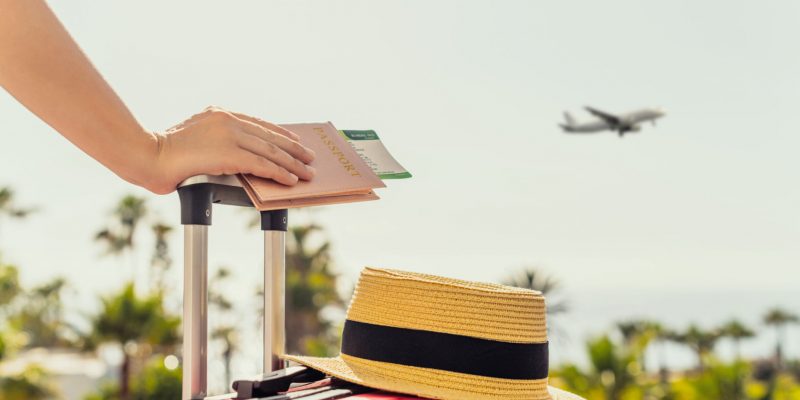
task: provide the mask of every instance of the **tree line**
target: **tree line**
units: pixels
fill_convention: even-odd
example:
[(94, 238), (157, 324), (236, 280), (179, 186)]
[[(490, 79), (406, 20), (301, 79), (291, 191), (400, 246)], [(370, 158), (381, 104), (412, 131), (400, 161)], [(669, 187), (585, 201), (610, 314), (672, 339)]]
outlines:
[[(103, 346), (113, 346), (123, 355), (114, 377), (85, 400), (178, 399), (181, 391), (180, 352), (180, 310), (169, 299), (177, 294), (168, 272), (174, 267), (168, 244), (175, 229), (152, 215), (145, 198), (126, 195), (112, 207), (107, 225), (99, 227), (91, 239), (108, 256), (133, 269), (141, 268), (134, 254), (142, 248), (137, 239), (150, 234), (151, 256), (145, 265), (148, 279), (145, 287), (137, 287), (132, 279), (124, 280), (119, 287), (97, 296), (98, 310), (85, 314), (83, 327), (68, 323), (62, 297), (72, 286), (62, 277), (25, 289), (19, 282), (20, 269), (0, 258), (0, 361), (31, 348), (69, 349), (78, 352), (96, 352)], [(764, 328), (774, 330), (777, 338), (773, 353), (761, 359), (744, 360), (740, 352), (740, 344), (756, 335), (756, 329), (736, 320), (707, 330), (693, 323), (684, 329), (672, 329), (656, 321), (635, 319), (617, 322), (613, 331), (587, 340), (585, 344), (588, 365), (569, 363), (552, 368), (551, 381), (591, 400), (754, 399), (800, 399), (800, 362), (784, 357), (787, 327), (800, 321), (795, 313), (777, 307), (763, 314)], [(343, 309), (346, 303), (339, 291), (339, 279), (331, 254), (332, 245), (321, 226), (311, 223), (291, 226), (287, 236), (287, 351), (325, 357), (337, 354), (341, 324), (326, 319), (321, 311), (328, 306)], [(217, 343), (220, 353), (210, 355), (223, 361), (226, 383), (231, 381), (233, 358), (244, 350), (237, 322), (249, 312), (263, 317), (263, 308), (240, 309), (227, 295), (226, 285), (233, 276), (235, 268), (216, 265), (209, 278), (209, 306), (220, 322), (209, 328), (209, 339)], [(542, 291), (547, 297), (550, 337), (565, 335), (557, 317), (570, 311), (570, 303), (562, 296), (560, 282), (536, 268), (522, 268), (500, 283)], [(57, 389), (50, 386), (46, 369), (32, 364), (23, 371), (0, 377), (0, 398), (9, 400), (57, 398)], [(10, 188), (0, 188), (0, 230), (8, 220), (26, 218), (36, 214), (37, 208), (20, 206)], [(690, 349), (696, 356), (695, 366), (687, 370), (669, 370), (663, 355), (669, 343)], [(720, 340), (731, 340), (735, 355), (732, 362), (723, 362), (715, 353)], [(645, 356), (659, 355), (657, 370), (647, 371)], [(253, 285), (254, 300), (260, 303), (263, 288)]]
[[(800, 323), (800, 316), (790, 311), (776, 307), (766, 311), (762, 317), (763, 328), (773, 330), (777, 339), (772, 354), (760, 359), (747, 360), (742, 357), (740, 350), (741, 343), (756, 336), (756, 329), (734, 319), (718, 326), (706, 329), (697, 324), (690, 324), (684, 329), (673, 329), (657, 321), (642, 319), (630, 319), (615, 323), (613, 331), (589, 339), (583, 344), (589, 364), (581, 366), (571, 362), (555, 367), (551, 372), (551, 382), (593, 400), (785, 400), (800, 399), (800, 360), (786, 360), (784, 352), (788, 326)], [(559, 329), (558, 316), (570, 311), (569, 303), (560, 295), (561, 283), (553, 277), (546, 275), (536, 268), (524, 268), (501, 282), (513, 286), (528, 288), (542, 292), (548, 300), (548, 324), (551, 338), (567, 334)], [(695, 354), (695, 366), (689, 369), (671, 371), (666, 363), (665, 348), (668, 344), (683, 346)], [(733, 343), (734, 359), (730, 362), (723, 362), (715, 353), (720, 342), (727, 339)], [(657, 371), (647, 371), (645, 356), (653, 353), (659, 356)]]
[[(136, 239), (149, 232), (153, 245), (148, 265), (146, 287), (137, 287), (133, 278), (128, 279), (117, 289), (98, 296), (99, 309), (85, 318), (86, 329), (68, 324), (61, 296), (71, 286), (62, 276), (35, 287), (23, 288), (19, 280), (20, 268), (0, 260), (0, 361), (22, 351), (35, 348), (66, 349), (83, 352), (95, 352), (102, 346), (111, 345), (121, 352), (122, 360), (116, 373), (116, 380), (107, 382), (85, 400), (179, 399), (181, 391), (180, 370), (180, 349), (180, 310), (167, 306), (176, 285), (167, 278), (174, 261), (170, 258), (169, 239), (175, 229), (154, 217), (143, 197), (125, 196), (112, 208), (108, 224), (98, 229), (92, 240), (103, 250), (103, 255), (111, 257), (134, 270), (140, 267), (134, 254), (141, 248)], [(287, 351), (322, 356), (333, 355), (338, 347), (337, 325), (319, 316), (324, 307), (341, 307), (345, 304), (337, 289), (338, 276), (334, 271), (330, 254), (331, 244), (324, 239), (324, 231), (319, 225), (309, 224), (290, 227), (287, 239), (287, 313)], [(232, 359), (241, 348), (236, 321), (245, 313), (263, 314), (263, 308), (239, 310), (226, 294), (224, 285), (232, 276), (233, 268), (218, 266), (209, 278), (209, 306), (220, 322), (209, 328), (209, 339), (218, 343), (225, 370), (225, 382), (231, 382)], [(0, 377), (0, 398), (11, 400), (52, 398), (58, 396), (57, 390), (48, 382), (46, 369), (34, 365), (17, 374)], [(35, 213), (35, 208), (18, 206), (11, 188), (1, 188), (0, 193), (0, 229), (4, 219), (23, 219)], [(263, 288), (253, 285), (253, 296), (260, 300)]]

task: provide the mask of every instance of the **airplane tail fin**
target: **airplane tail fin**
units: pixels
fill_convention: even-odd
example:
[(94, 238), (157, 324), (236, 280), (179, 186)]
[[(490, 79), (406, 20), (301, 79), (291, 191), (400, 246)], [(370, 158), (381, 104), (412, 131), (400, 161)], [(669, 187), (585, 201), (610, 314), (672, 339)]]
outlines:
[(565, 111), (564, 110), (564, 115), (567, 127), (568, 126), (573, 126), (576, 124), (576, 120), (574, 118), (569, 112)]

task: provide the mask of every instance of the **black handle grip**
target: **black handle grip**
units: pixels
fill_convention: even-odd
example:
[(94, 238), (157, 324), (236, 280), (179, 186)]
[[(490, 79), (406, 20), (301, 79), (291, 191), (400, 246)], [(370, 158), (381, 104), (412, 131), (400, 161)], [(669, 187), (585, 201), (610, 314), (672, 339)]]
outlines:
[(253, 207), (253, 205), (243, 188), (215, 183), (199, 183), (177, 188), (181, 204), (181, 224), (186, 225), (212, 225), (212, 205), (217, 204)]

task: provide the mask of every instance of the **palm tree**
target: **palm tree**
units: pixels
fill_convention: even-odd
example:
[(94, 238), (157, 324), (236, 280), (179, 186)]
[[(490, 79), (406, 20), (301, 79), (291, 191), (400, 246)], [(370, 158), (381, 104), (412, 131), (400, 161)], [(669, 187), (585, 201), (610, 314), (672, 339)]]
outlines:
[(139, 223), (147, 213), (146, 203), (145, 199), (131, 195), (123, 196), (112, 212), (114, 219), (111, 225), (98, 231), (95, 236), (95, 240), (104, 243), (106, 247), (106, 254), (119, 255), (128, 251), (132, 251), (134, 247), (134, 237)]
[[(225, 382), (231, 382), (231, 371), (232, 357), (238, 349), (238, 340), (237, 329), (232, 325), (223, 324), (214, 328), (211, 333), (212, 339), (222, 341), (223, 349), (222, 354), (225, 371)], [(216, 272), (211, 282), (208, 292), (208, 303), (223, 313), (230, 312), (233, 308), (233, 303), (224, 295), (225, 291), (219, 289), (220, 285), (231, 276), (231, 271), (225, 267), (221, 267)]]
[(14, 191), (8, 187), (2, 187), (0, 190), (0, 221), (1, 223), (4, 216), (15, 219), (20, 219), (26, 217), (33, 212), (35, 212), (35, 208), (28, 208), (17, 206), (14, 199), (15, 195)]
[(607, 334), (587, 342), (586, 348), (588, 355), (590, 368), (586, 373), (582, 372), (576, 367), (572, 367), (571, 377), (564, 376), (564, 380), (569, 388), (590, 398), (615, 399), (623, 398), (625, 392), (633, 386), (639, 373), (635, 367), (636, 361), (635, 356), (627, 347), (615, 343)]
[(4, 337), (3, 331), (0, 331), (0, 362), (4, 358), (8, 349), (7, 350), (6, 340)]
[(31, 208), (26, 208), (18, 207), (14, 202), (14, 190), (8, 187), (2, 187), (0, 190), (0, 214), (4, 214), (14, 218), (24, 218), (34, 210)]
[[(0, 376), (0, 399), (9, 400), (35, 400), (52, 398), (57, 395), (47, 381), (45, 372), (40, 368), (33, 366), (28, 366), (25, 370), (12, 376)], [(23, 291), (19, 283), (18, 270), (13, 265), (5, 264), (0, 261), (0, 313), (4, 319), (13, 312), (6, 309), (12, 302), (16, 304)], [(0, 361), (10, 351), (19, 347), (23, 344), (19, 339), (5, 340), (14, 337), (14, 332), (18, 332), (13, 325), (13, 321), (9, 321), (11, 326), (11, 335), (6, 335), (4, 331), (0, 330)]]
[(726, 323), (720, 329), (721, 336), (727, 337), (733, 340), (735, 355), (735, 359), (737, 362), (741, 360), (740, 349), (740, 343), (742, 339), (751, 338), (755, 336), (755, 332), (743, 324), (739, 321), (734, 319)]
[(769, 326), (774, 326), (776, 331), (776, 335), (775, 360), (778, 368), (783, 368), (783, 361), (782, 354), (783, 344), (785, 341), (785, 329), (787, 325), (800, 322), (800, 316), (776, 307), (768, 311), (764, 318), (764, 323)]
[(657, 333), (661, 328), (657, 323), (645, 320), (639, 320), (636, 319), (619, 322), (615, 325), (622, 336), (624, 345), (628, 347), (636, 356), (636, 359), (644, 370), (646, 363), (646, 359), (645, 355), (647, 348), (652, 340), (657, 338)]
[(213, 329), (211, 335), (212, 339), (221, 341), (223, 345), (222, 355), (223, 359), (225, 372), (225, 382), (232, 382), (231, 378), (232, 370), (231, 364), (233, 355), (238, 351), (239, 343), (237, 331), (238, 331), (234, 326), (226, 325), (222, 325)]
[[(298, 352), (311, 355), (326, 356), (335, 351), (339, 337), (332, 332), (333, 324), (321, 317), (320, 313), (324, 307), (344, 307), (344, 302), (337, 289), (338, 274), (333, 272), (330, 252), (331, 244), (327, 240), (312, 248), (310, 243), (323, 232), (321, 227), (312, 223), (290, 228), (287, 236), (286, 261), (286, 344), (288, 352)], [(263, 303), (258, 307), (259, 319), (264, 316)], [(263, 289), (258, 289), (259, 300), (263, 295)]]
[(174, 228), (163, 223), (158, 222), (152, 225), (152, 230), (155, 236), (155, 246), (151, 262), (151, 287), (160, 292), (166, 290), (165, 276), (172, 264), (172, 260), (169, 254), (168, 237)]
[(547, 299), (547, 312), (548, 316), (553, 316), (565, 313), (569, 310), (569, 305), (565, 300), (551, 299), (561, 290), (562, 286), (558, 280), (551, 276), (547, 275), (533, 267), (526, 267), (521, 271), (509, 277), (501, 282), (505, 285), (529, 289), (541, 292)]
[(689, 347), (696, 353), (698, 364), (697, 368), (699, 372), (705, 371), (705, 356), (712, 351), (721, 335), (716, 331), (709, 331), (703, 330), (696, 325), (693, 324), (688, 327), (686, 331), (675, 336), (673, 340)]
[(16, 206), (14, 199), (14, 191), (8, 187), (2, 187), (0, 190), (0, 215), (5, 215), (12, 218), (24, 218), (36, 210), (33, 208), (27, 208)]
[(123, 227), (126, 234), (125, 239), (126, 243), (129, 248), (133, 248), (133, 237), (139, 222), (147, 213), (146, 202), (144, 198), (138, 197), (131, 195), (126, 195), (117, 205), (113, 213), (119, 220)]
[(553, 321), (553, 317), (568, 312), (569, 308), (568, 302), (559, 296), (562, 285), (557, 279), (542, 272), (534, 267), (527, 267), (509, 276), (501, 282), (504, 285), (517, 287), (534, 290), (542, 293), (546, 300), (546, 310), (548, 318), (547, 330), (551, 337), (566, 337), (566, 332), (560, 329), (559, 325)]
[(310, 244), (316, 234), (322, 234), (322, 228), (314, 223), (290, 228), (290, 238), (287, 248), (286, 279), (287, 296), (287, 351), (313, 352), (314, 342), (321, 343), (327, 346), (326, 352), (335, 347), (336, 343), (327, 339), (332, 326), (330, 322), (320, 317), (320, 311), (327, 306), (341, 307), (345, 304), (337, 289), (338, 274), (333, 272), (330, 250), (332, 245), (328, 240), (313, 248)]
[(16, 267), (12, 265), (3, 263), (0, 259), (0, 311), (2, 307), (12, 302), (21, 291), (19, 280), (18, 271)]
[(639, 320), (628, 320), (620, 322), (616, 324), (618, 330), (622, 336), (625, 344), (631, 346), (645, 337), (650, 336), (649, 334), (651, 330), (649, 321)]
[(127, 400), (130, 394), (129, 385), (131, 369), (132, 349), (137, 346), (129, 346), (143, 343), (162, 348), (167, 351), (179, 341), (177, 330), (180, 323), (180, 318), (167, 314), (163, 307), (163, 294), (157, 293), (144, 298), (137, 297), (133, 283), (128, 283), (120, 292), (101, 299), (102, 305), (101, 311), (91, 319), (92, 331), (91, 336), (98, 342), (112, 342), (117, 344), (123, 349), (123, 361), (120, 367), (119, 396), (121, 400)]
[(672, 340), (676, 337), (676, 333), (657, 322), (651, 321), (649, 324), (649, 328), (653, 335), (653, 339), (658, 348), (659, 368), (659, 375), (662, 386), (668, 386), (669, 371), (667, 366), (665, 352), (666, 354), (665, 347), (667, 342)]
[(231, 270), (226, 267), (219, 267), (211, 279), (212, 284), (209, 288), (208, 293), (208, 303), (216, 307), (221, 311), (226, 312), (232, 310), (233, 305), (229, 299), (225, 296), (224, 291), (219, 289), (220, 285), (224, 283), (232, 274)]
[(64, 318), (64, 309), (61, 296), (67, 286), (66, 279), (58, 277), (45, 284), (35, 287), (27, 292), (24, 297), (25, 301), (9, 319), (10, 325), (19, 331), (27, 333), (28, 339), (26, 347), (66, 347), (72, 345), (73, 341), (68, 338), (69, 333), (74, 333), (75, 329), (67, 324)]
[[(6, 309), (15, 299), (21, 291), (19, 282), (18, 271), (16, 267), (12, 265), (3, 263), (0, 259), (0, 318), (1, 322), (11, 312)], [(9, 350), (9, 346), (6, 342), (5, 336), (3, 330), (4, 326), (0, 326), (0, 359), (1, 361)]]

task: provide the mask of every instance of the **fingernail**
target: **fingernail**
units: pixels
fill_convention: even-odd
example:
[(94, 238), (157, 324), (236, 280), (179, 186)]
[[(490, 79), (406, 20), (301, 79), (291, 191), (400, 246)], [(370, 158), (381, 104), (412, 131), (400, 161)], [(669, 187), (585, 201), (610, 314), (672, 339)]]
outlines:
[(311, 177), (315, 176), (316, 172), (316, 169), (313, 167), (306, 165), (306, 170), (310, 176)]
[(293, 183), (293, 184), (297, 183), (299, 179), (297, 175), (290, 173), (290, 178)]

